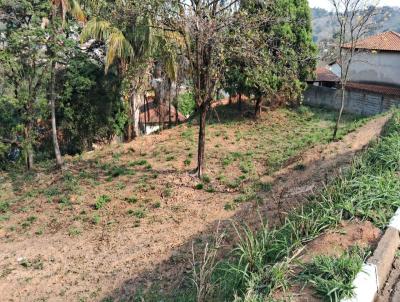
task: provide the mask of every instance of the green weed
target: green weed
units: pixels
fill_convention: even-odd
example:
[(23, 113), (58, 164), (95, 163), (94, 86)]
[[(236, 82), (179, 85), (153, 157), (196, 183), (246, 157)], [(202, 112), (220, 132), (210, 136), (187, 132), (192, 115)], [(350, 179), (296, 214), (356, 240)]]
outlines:
[(354, 288), (352, 283), (356, 276), (361, 270), (366, 254), (362, 249), (355, 247), (346, 252), (339, 257), (321, 256), (317, 256), (311, 263), (304, 265), (304, 269), (298, 278), (299, 280), (312, 285), (318, 295), (325, 301), (339, 301), (345, 298), (352, 298)]
[(98, 210), (104, 207), (104, 205), (111, 201), (111, 198), (109, 196), (105, 195), (102, 195), (98, 197), (94, 206), (96, 210)]
[(204, 184), (203, 183), (199, 183), (195, 185), (195, 189), (198, 190), (202, 190), (204, 188)]
[(129, 165), (129, 166), (133, 167), (131, 166), (143, 166), (148, 164), (148, 161), (144, 159), (140, 159), (142, 160), (138, 160), (130, 162)]
[(92, 217), (91, 221), (94, 225), (98, 225), (100, 223), (101, 219), (101, 218), (98, 214), (94, 214)]
[(138, 202), (138, 198), (135, 196), (131, 196), (133, 197), (126, 197), (125, 200), (127, 202), (130, 204), (134, 204)]
[(70, 229), (69, 227), (68, 234), (70, 236), (79, 236), (82, 232), (82, 230), (80, 229), (75, 227), (71, 227)]
[(6, 213), (8, 210), (10, 206), (9, 202), (4, 201), (0, 201), (0, 212), (2, 213)]

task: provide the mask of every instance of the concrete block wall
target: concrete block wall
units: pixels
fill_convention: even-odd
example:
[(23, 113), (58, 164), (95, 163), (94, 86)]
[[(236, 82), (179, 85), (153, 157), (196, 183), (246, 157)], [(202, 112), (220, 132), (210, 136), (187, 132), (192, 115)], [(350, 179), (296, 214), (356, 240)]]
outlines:
[[(367, 92), (363, 92), (351, 90), (352, 91), (346, 91), (346, 98), (344, 111), (350, 113), (368, 116), (378, 114), (389, 110), (393, 107), (400, 108), (400, 97), (395, 97), (385, 96)], [(310, 86), (304, 93), (304, 102), (306, 105), (324, 107), (337, 110), (340, 108), (342, 90), (324, 87), (314, 86)]]

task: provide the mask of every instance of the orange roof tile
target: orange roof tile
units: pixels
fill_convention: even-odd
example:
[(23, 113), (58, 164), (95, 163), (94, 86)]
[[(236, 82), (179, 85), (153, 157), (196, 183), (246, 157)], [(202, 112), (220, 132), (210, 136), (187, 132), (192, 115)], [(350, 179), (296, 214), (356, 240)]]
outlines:
[(400, 97), (400, 87), (385, 86), (381, 85), (371, 84), (360, 83), (352, 82), (348, 82), (346, 86), (346, 89), (353, 89), (365, 91), (384, 95)]
[(338, 76), (328, 69), (324, 67), (320, 67), (316, 69), (316, 77), (315, 81), (320, 82), (339, 82), (340, 80), (340, 78)]
[[(359, 41), (355, 44), (355, 49), (361, 49), (381, 51), (396, 52), (400, 52), (400, 34), (393, 31), (389, 31), (363, 39)], [(351, 44), (347, 43), (342, 47), (347, 49), (351, 48)]]

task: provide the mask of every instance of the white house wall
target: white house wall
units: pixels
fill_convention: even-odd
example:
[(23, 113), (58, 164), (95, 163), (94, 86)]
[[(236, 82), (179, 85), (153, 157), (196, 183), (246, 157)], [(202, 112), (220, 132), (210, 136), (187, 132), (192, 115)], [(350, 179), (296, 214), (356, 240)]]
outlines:
[(338, 63), (334, 63), (336, 64), (333, 64), (329, 66), (329, 70), (335, 74), (336, 76), (341, 77), (341, 68), (339, 64)]
[(381, 84), (400, 85), (400, 53), (380, 52), (375, 53), (360, 53), (355, 56), (352, 65), (350, 66), (349, 77), (350, 81), (359, 82), (368, 82)]

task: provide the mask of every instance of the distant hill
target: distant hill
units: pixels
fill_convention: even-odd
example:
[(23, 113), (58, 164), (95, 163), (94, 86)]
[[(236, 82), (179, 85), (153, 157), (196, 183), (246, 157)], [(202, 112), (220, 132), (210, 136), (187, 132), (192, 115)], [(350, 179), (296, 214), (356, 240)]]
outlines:
[[(337, 30), (338, 26), (334, 14), (323, 9), (317, 8), (312, 8), (313, 22), (313, 28), (314, 32), (313, 35), (314, 41), (318, 43), (323, 42), (332, 41), (334, 35)], [(371, 35), (387, 31), (393, 31), (400, 32), (400, 7), (383, 7), (378, 9), (377, 14), (374, 18), (373, 22), (375, 26), (370, 32)]]

